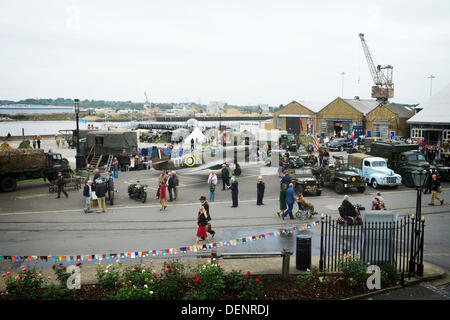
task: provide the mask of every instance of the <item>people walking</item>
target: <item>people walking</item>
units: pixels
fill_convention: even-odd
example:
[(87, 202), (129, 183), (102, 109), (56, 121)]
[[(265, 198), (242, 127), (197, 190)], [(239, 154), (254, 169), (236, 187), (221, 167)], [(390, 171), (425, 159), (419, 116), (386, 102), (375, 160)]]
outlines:
[(170, 171), (169, 176), (169, 177), (167, 181), (167, 185), (169, 194), (169, 199), (168, 201), (172, 202), (173, 200), (173, 191), (174, 187), (172, 171), (171, 173)]
[(68, 199), (68, 193), (64, 190), (65, 182), (64, 175), (63, 177), (62, 172), (58, 172), (57, 180), (56, 185), (57, 183), (57, 198), (60, 198), (61, 191)]
[(439, 191), (440, 193), (441, 187), (439, 180), (437, 178), (436, 174), (434, 174), (432, 175), (431, 186), (431, 197), (429, 205), (434, 205), (434, 200), (436, 199), (440, 201), (441, 205), (444, 203), (444, 199), (440, 198), (438, 195)]
[(37, 136), (37, 142), (36, 140), (38, 148), (39, 149), (40, 149), (41, 141), (41, 137), (39, 136)]
[(223, 188), (222, 190), (226, 190), (226, 189), (229, 185), (229, 179), (230, 177), (228, 169), (227, 169), (225, 164), (222, 165), (221, 176), (222, 180)]
[(196, 241), (194, 245), (195, 246), (197, 246), (199, 242), (200, 238), (204, 238), (207, 242), (208, 243), (210, 243), (206, 230), (206, 228), (208, 224), (208, 217), (205, 208), (201, 206), (198, 212), (197, 218), (198, 230), (197, 228)]
[(280, 217), (283, 212), (287, 209), (286, 200), (286, 194), (287, 186), (286, 184), (282, 184), (280, 188), (279, 203), (280, 201), (280, 210), (277, 211), (278, 216)]
[(283, 171), (282, 176), (282, 178), (280, 182), (280, 186), (282, 184), (286, 184), (288, 187), (289, 185), (292, 181), (291, 177), (288, 175), (286, 171)]
[(179, 199), (178, 196), (179, 179), (178, 176), (175, 171), (172, 171), (173, 186), (174, 194), (174, 199), (175, 201)]
[(208, 182), (210, 193), (210, 201), (214, 201), (215, 188), (217, 184), (217, 175), (213, 172), (212, 171), (208, 178)]
[(282, 215), (282, 219), (284, 220), (285, 216), (289, 214), (291, 220), (295, 219), (293, 216), (292, 209), (293, 211), (293, 206), (297, 199), (295, 192), (293, 188), (293, 184), (291, 183), (290, 182), (289, 187), (286, 192), (286, 204), (288, 208)]
[(36, 149), (36, 139), (34, 139), (32, 143), (33, 144), (33, 148)]
[[(216, 232), (213, 229), (212, 231), (211, 219), (212, 221), (210, 213), (208, 201), (207, 203), (206, 198), (207, 197), (201, 196), (199, 200), (203, 207), (204, 207), (207, 214), (207, 218), (208, 222), (206, 230), (209, 234), (210, 233), (212, 238), (214, 237)], [(204, 240), (204, 238), (201, 239)]]
[(191, 142), (191, 152), (194, 151), (194, 144), (195, 142), (193, 137), (190, 142)]
[(159, 183), (159, 201), (161, 205), (161, 207), (160, 211), (164, 211), (167, 207), (165, 204), (166, 194), (166, 184), (163, 178)]
[(95, 193), (97, 197), (98, 207), (98, 211), (97, 209), (96, 213), (106, 212), (106, 203), (105, 199), (106, 195), (106, 185), (104, 184), (102, 179), (99, 179), (97, 184), (95, 188)]
[(91, 210), (92, 192), (92, 182), (90, 179), (85, 185), (83, 191), (83, 195), (85, 198), (85, 206), (84, 211), (86, 214), (92, 212)]
[(263, 181), (262, 175), (258, 177), (257, 188), (257, 205), (264, 205), (263, 200), (265, 189), (265, 184)]
[(114, 173), (114, 177), (117, 178), (118, 178), (119, 166), (119, 162), (117, 158), (118, 157), (114, 157), (112, 164), (113, 169)]
[(231, 190), (232, 196), (232, 208), (238, 207), (238, 184), (237, 180), (232, 178), (231, 183), (231, 184), (228, 188), (232, 189)]

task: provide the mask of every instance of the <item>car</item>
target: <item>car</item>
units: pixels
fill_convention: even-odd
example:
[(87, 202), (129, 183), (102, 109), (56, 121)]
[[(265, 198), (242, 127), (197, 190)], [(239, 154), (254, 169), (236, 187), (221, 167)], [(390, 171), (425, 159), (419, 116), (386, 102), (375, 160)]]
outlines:
[(343, 151), (349, 148), (352, 148), (353, 143), (351, 139), (340, 138), (338, 139), (334, 139), (330, 144), (329, 142), (328, 149), (331, 151)]
[(321, 193), (321, 189), (318, 180), (314, 174), (313, 169), (310, 167), (304, 166), (304, 167), (289, 169), (287, 170), (287, 174), (291, 177), (294, 188), (297, 194), (304, 194), (305, 192), (309, 193), (313, 193), (320, 197)]

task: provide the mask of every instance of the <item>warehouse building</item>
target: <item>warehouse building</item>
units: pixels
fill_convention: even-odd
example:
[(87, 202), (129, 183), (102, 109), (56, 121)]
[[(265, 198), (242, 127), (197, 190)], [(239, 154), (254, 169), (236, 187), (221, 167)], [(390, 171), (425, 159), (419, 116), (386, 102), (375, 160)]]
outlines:
[(351, 133), (354, 127), (357, 126), (365, 128), (365, 117), (367, 114), (378, 106), (378, 101), (371, 99), (360, 99), (356, 96), (355, 99), (343, 99), (338, 97), (323, 108), (317, 113), (317, 121), (318, 131), (323, 136), (342, 136)]
[(284, 106), (274, 113), (272, 127), (274, 129), (285, 130), (289, 133), (296, 134), (301, 134), (314, 133), (317, 128), (317, 123), (316, 114), (326, 103), (319, 102), (293, 101)]
[(407, 122), (410, 126), (410, 136), (415, 139), (424, 140), (429, 144), (436, 144), (439, 142), (450, 139), (450, 84), (418, 106), (423, 109), (409, 119)]
[(366, 124), (365, 128), (367, 136), (379, 137), (386, 138), (394, 136), (398, 136), (409, 137), (409, 127), (407, 120), (412, 117), (415, 113), (412, 107), (401, 105), (394, 105), (389, 104), (378, 106), (366, 114)]

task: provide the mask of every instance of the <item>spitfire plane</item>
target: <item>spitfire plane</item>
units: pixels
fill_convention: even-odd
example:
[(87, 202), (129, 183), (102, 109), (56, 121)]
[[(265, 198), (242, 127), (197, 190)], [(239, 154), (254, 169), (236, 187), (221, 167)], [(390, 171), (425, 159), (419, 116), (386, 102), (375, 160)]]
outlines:
[(191, 168), (190, 172), (199, 171), (207, 169), (214, 170), (218, 170), (222, 168), (223, 164), (235, 163), (235, 168), (234, 173), (239, 176), (242, 171), (241, 167), (238, 162), (238, 159), (244, 161), (244, 159), (248, 159), (249, 151), (249, 147), (244, 145), (239, 146), (213, 147), (206, 147), (186, 153), (178, 157), (169, 157), (161, 148), (153, 147), (151, 156), (152, 166), (155, 170), (170, 170), (187, 168)]

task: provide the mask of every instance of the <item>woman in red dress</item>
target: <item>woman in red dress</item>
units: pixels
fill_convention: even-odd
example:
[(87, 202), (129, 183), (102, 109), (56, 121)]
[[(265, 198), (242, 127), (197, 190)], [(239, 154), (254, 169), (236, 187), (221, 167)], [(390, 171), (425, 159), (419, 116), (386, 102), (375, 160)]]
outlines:
[(209, 239), (207, 235), (206, 229), (208, 222), (207, 218), (208, 218), (205, 208), (201, 206), (198, 213), (197, 221), (198, 227), (197, 231), (196, 238), (195, 246), (197, 246), (201, 237), (206, 239), (207, 243), (210, 243)]
[(162, 211), (166, 209), (168, 207), (165, 205), (166, 191), (166, 185), (165, 183), (160, 181), (159, 186), (159, 200), (161, 204), (161, 208), (160, 211)]

